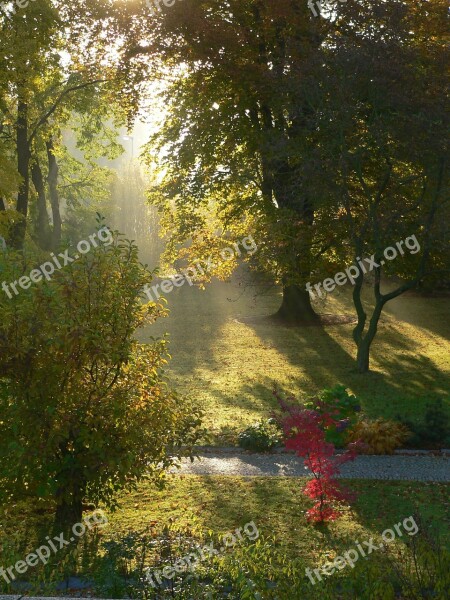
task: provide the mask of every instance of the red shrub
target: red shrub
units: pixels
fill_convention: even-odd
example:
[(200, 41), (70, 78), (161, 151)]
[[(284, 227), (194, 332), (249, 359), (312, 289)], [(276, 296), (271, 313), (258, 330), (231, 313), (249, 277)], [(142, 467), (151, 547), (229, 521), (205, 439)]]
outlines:
[(316, 411), (289, 406), (276, 394), (282, 407), (287, 414), (282, 423), (286, 438), (285, 443), (286, 448), (295, 451), (297, 455), (303, 457), (305, 466), (312, 472), (313, 479), (308, 482), (304, 491), (305, 495), (316, 501), (315, 505), (307, 511), (307, 518), (314, 522), (321, 522), (333, 520), (341, 514), (335, 509), (334, 503), (348, 501), (354, 498), (352, 494), (342, 489), (334, 478), (339, 472), (340, 465), (357, 457), (356, 444), (350, 444), (346, 453), (335, 456), (335, 445), (325, 440), (324, 426), (335, 423), (333, 417), (327, 413), (320, 414)]

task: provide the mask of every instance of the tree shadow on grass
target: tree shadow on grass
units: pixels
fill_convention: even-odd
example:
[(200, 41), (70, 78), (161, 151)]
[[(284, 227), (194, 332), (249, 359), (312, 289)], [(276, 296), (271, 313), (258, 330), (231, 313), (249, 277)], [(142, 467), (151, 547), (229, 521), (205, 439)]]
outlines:
[[(326, 387), (331, 387), (339, 383), (346, 385), (359, 397), (367, 414), (372, 417), (394, 417), (399, 413), (404, 417), (423, 416), (427, 401), (439, 398), (450, 389), (448, 374), (439, 370), (427, 356), (418, 354), (411, 355), (411, 341), (397, 329), (394, 333), (388, 319), (382, 319), (380, 329), (372, 350), (371, 364), (375, 366), (375, 370), (363, 375), (357, 372), (354, 359), (329, 333), (337, 329), (351, 337), (352, 326), (344, 325), (331, 328), (311, 327), (294, 328), (271, 325), (266, 321), (253, 321), (252, 327), (259, 338), (266, 344), (272, 345), (290, 364), (301, 368), (302, 380), (293, 384), (303, 398)], [(393, 349), (387, 356), (383, 350), (387, 346)], [(274, 365), (274, 375), (276, 378), (276, 365)]]
[(398, 298), (387, 303), (385, 307), (386, 314), (401, 322), (402, 321), (427, 330), (443, 338), (444, 341), (450, 339), (450, 322), (447, 316), (450, 308), (450, 296), (428, 296), (420, 295), (415, 292), (411, 292), (403, 295)]
[[(277, 405), (271, 393), (276, 383), (285, 393), (293, 392), (300, 400), (341, 382), (360, 397), (363, 408), (370, 417), (394, 417), (397, 413), (406, 418), (422, 417), (427, 400), (440, 397), (448, 384), (448, 378), (424, 355), (411, 355), (411, 340), (402, 333), (401, 324), (387, 314), (382, 318), (379, 331), (372, 350), (372, 365), (376, 370), (365, 375), (357, 374), (355, 363), (351, 324), (308, 327), (288, 327), (280, 325), (264, 315), (270, 314), (279, 300), (275, 292), (255, 300), (254, 291), (242, 295), (237, 285), (215, 282), (204, 291), (187, 286), (173, 291), (168, 297), (171, 316), (140, 332), (141, 339), (148, 340), (150, 335), (159, 336), (168, 331), (170, 335), (169, 350), (172, 356), (169, 366), (172, 383), (182, 392), (194, 396), (207, 412), (208, 423), (219, 428), (235, 428), (266, 415)], [(348, 312), (347, 297), (332, 307), (334, 312)]]

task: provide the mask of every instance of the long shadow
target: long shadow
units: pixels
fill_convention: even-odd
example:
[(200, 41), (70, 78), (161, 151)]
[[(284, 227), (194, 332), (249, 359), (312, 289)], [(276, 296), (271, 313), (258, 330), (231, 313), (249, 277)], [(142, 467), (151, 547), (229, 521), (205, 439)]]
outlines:
[[(189, 391), (203, 398), (208, 415), (213, 418), (214, 409), (209, 403), (209, 397), (226, 410), (235, 426), (239, 418), (236, 409), (255, 413), (255, 420), (277, 405), (271, 393), (275, 383), (287, 392), (293, 391), (303, 398), (340, 382), (348, 386), (360, 397), (363, 407), (369, 416), (394, 416), (398, 413), (406, 417), (414, 418), (423, 414), (427, 400), (441, 396), (448, 387), (448, 377), (437, 369), (426, 356), (418, 356), (411, 360), (411, 343), (389, 315), (382, 318), (380, 329), (372, 349), (372, 364), (377, 365), (377, 370), (362, 376), (356, 372), (354, 356), (338, 342), (341, 333), (350, 341), (353, 324), (296, 328), (282, 326), (264, 316), (274, 311), (279, 301), (279, 295), (276, 290), (266, 296), (252, 299), (252, 291), (240, 296), (239, 285), (216, 282), (208, 285), (204, 291), (188, 286), (175, 290), (167, 296), (171, 316), (141, 331), (138, 337), (143, 341), (169, 333), (171, 360), (169, 367), (173, 383), (184, 391)], [(248, 327), (252, 336), (260, 340), (262, 348), (254, 348), (258, 367), (251, 369), (251, 348), (245, 348), (241, 371), (230, 370), (230, 386), (223, 385), (228, 352), (237, 352), (245, 337), (237, 341), (236, 349), (229, 345), (229, 336), (223, 345), (221, 339), (223, 327), (233, 319), (238, 320), (243, 328)], [(266, 348), (271, 361), (279, 354), (280, 364), (269, 362), (263, 357)], [(220, 385), (214, 381), (216, 375), (222, 378)], [(385, 355), (386, 344), (393, 350)], [(294, 375), (285, 365), (294, 367)], [(233, 359), (236, 366), (236, 354)]]
[(443, 340), (450, 340), (450, 320), (447, 318), (450, 310), (450, 296), (437, 296), (433, 295), (425, 296), (420, 295), (414, 292), (409, 292), (386, 304), (385, 312), (396, 319), (427, 330), (443, 338)]
[[(371, 352), (372, 365), (377, 364), (376, 370), (363, 375), (357, 373), (354, 358), (327, 332), (339, 327), (351, 339), (352, 325), (338, 325), (323, 327), (303, 327), (293, 328), (272, 324), (269, 320), (255, 319), (248, 323), (263, 342), (272, 345), (294, 366), (301, 366), (302, 371), (306, 376), (305, 387), (311, 389), (316, 381), (316, 392), (322, 387), (330, 387), (340, 382), (351, 388), (360, 398), (364, 409), (370, 417), (387, 416), (393, 418), (398, 414), (415, 418), (423, 415), (427, 401), (441, 396), (450, 390), (448, 374), (437, 369), (426, 355), (411, 356), (411, 341), (396, 328), (394, 336), (390, 325), (391, 317), (381, 319), (380, 329)], [(386, 355), (382, 350), (387, 345), (392, 348), (392, 353)], [(301, 387), (302, 382), (293, 382), (296, 388)]]
[[(219, 522), (219, 526), (224, 532), (231, 531), (253, 520), (259, 531), (267, 536), (283, 535), (283, 531), (273, 531), (271, 521), (272, 519), (280, 521), (280, 507), (283, 507), (283, 514), (288, 512), (289, 516), (284, 523), (281, 523), (281, 528), (287, 530), (292, 527), (292, 517), (303, 517), (302, 511), (303, 507), (298, 503), (297, 496), (292, 494), (284, 479), (275, 477), (270, 479), (270, 494), (268, 498), (267, 481), (261, 478), (253, 478), (241, 480), (237, 478), (220, 478), (213, 476), (205, 476), (201, 478), (202, 486), (197, 488), (193, 486), (190, 491), (190, 498), (194, 506), (207, 501), (210, 511)], [(265, 519), (260, 519), (263, 514)]]

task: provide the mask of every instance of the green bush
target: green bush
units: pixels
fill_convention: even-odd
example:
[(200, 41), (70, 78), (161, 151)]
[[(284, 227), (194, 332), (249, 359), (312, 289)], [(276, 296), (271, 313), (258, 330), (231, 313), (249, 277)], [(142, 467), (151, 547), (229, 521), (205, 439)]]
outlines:
[[(84, 501), (114, 507), (117, 492), (121, 489), (133, 489), (140, 479), (152, 477), (158, 482), (183, 447), (193, 447), (200, 434), (200, 414), (197, 408), (171, 390), (164, 374), (168, 358), (165, 339), (140, 345), (134, 336), (137, 328), (154, 322), (164, 311), (162, 305), (143, 302), (143, 288), (153, 275), (139, 262), (137, 245), (110, 231), (110, 243), (100, 245), (54, 273), (48, 281), (42, 280), (10, 298), (0, 292), (0, 485), (0, 495), (7, 499), (31, 497), (55, 499), (59, 531), (80, 521)], [(5, 281), (11, 282), (37, 267), (41, 259), (27, 252), (11, 252), (0, 254), (0, 261)]]
[(321, 414), (329, 414), (338, 424), (327, 427), (326, 432), (326, 441), (332, 443), (337, 447), (341, 448), (345, 446), (349, 432), (355, 427), (361, 407), (359, 401), (355, 396), (348, 393), (344, 385), (337, 385), (332, 388), (327, 388), (320, 392), (316, 397), (312, 398), (304, 403), (304, 407), (310, 410), (314, 410)]
[(274, 419), (264, 419), (250, 426), (238, 435), (238, 442), (240, 447), (246, 450), (261, 452), (265, 452), (269, 451), (276, 446), (281, 444), (282, 438), (282, 432)]
[(442, 399), (438, 399), (432, 403), (427, 404), (424, 420), (424, 423), (417, 424), (401, 418), (397, 415), (397, 419), (405, 425), (413, 432), (409, 445), (416, 448), (427, 447), (443, 447), (450, 448), (450, 421), (448, 413), (444, 407)]

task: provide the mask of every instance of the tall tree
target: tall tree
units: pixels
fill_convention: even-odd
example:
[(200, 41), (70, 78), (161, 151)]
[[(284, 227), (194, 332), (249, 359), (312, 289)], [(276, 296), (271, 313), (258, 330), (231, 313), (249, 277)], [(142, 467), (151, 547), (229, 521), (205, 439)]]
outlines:
[[(79, 28), (70, 20), (71, 16), (57, 0), (45, 0), (38, 3), (31, 3), (26, 9), (14, 12), (9, 4), (0, 10), (0, 26), (2, 30), (2, 39), (0, 43), (0, 112), (3, 116), (3, 126), (0, 135), (8, 149), (8, 156), (16, 159), (19, 182), (15, 207), (26, 218), (21, 220), (14, 238), (19, 247), (23, 244), (27, 219), (30, 214), (30, 200), (36, 197), (35, 224), (36, 241), (45, 249), (56, 248), (61, 243), (62, 226), (59, 187), (61, 173), (60, 156), (63, 152), (62, 129), (67, 126), (74, 113), (89, 114), (89, 126), (79, 131), (85, 140), (78, 140), (82, 146), (89, 137), (91, 149), (96, 145), (99, 156), (116, 152), (117, 144), (112, 143), (107, 147), (101, 147), (105, 121), (113, 116), (115, 107), (111, 101), (114, 84), (113, 69), (104, 59), (107, 49), (97, 37), (87, 52), (79, 49)], [(97, 13), (86, 21), (94, 30), (101, 17)]]
[[(221, 226), (224, 236), (233, 235), (257, 218), (263, 239), (259, 239), (261, 263), (283, 286), (283, 302), (278, 315), (284, 320), (301, 323), (317, 320), (304, 285), (310, 278), (311, 242), (315, 210), (321, 201), (307, 193), (303, 163), (304, 142), (313, 132), (314, 122), (310, 119), (314, 90), (305, 90), (302, 84), (305, 74), (320, 63), (321, 46), (330, 22), (315, 18), (306, 4), (287, 0), (240, 0), (199, 2), (188, 0), (165, 9), (135, 26), (128, 38), (124, 54), (124, 68), (143, 77), (164, 78), (170, 68), (170, 81), (162, 97), (168, 118), (153, 140), (162, 153), (161, 165), (166, 176), (160, 188), (160, 204), (171, 217), (174, 239), (181, 244), (189, 238), (210, 240), (211, 224)], [(212, 221), (205, 216), (214, 213)]]

